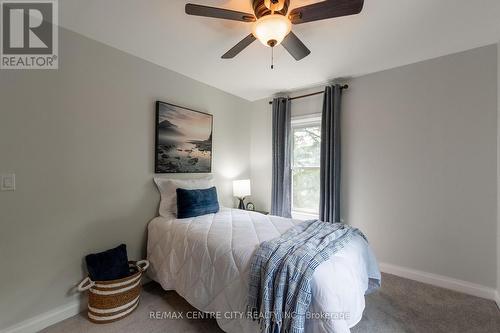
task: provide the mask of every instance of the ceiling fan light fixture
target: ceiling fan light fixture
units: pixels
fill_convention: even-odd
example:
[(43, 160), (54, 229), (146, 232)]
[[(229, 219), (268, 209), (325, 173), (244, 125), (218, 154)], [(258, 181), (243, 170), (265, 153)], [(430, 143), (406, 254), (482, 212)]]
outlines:
[(254, 23), (252, 32), (255, 37), (264, 45), (269, 47), (273, 47), (281, 43), (286, 36), (290, 33), (291, 29), (291, 24), (290, 20), (286, 17), (282, 15), (278, 14), (273, 14), (264, 16), (259, 19)]

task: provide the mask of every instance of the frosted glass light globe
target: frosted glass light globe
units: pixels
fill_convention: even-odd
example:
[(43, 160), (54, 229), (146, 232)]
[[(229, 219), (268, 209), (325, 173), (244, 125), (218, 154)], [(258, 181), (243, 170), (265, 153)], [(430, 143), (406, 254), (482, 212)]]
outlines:
[(253, 26), (253, 35), (263, 44), (270, 47), (273, 47), (281, 43), (291, 30), (291, 24), (290, 20), (286, 17), (282, 15), (278, 14), (274, 14), (268, 15), (262, 17), (255, 22)]

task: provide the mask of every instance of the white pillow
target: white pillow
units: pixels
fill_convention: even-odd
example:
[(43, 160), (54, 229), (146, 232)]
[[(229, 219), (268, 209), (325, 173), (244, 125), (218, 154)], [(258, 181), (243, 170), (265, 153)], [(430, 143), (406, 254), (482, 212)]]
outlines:
[(167, 178), (154, 177), (154, 181), (157, 186), (161, 196), (161, 199), (159, 209), (159, 215), (163, 217), (167, 217), (172, 215), (177, 216), (177, 197), (176, 190), (177, 188), (190, 189), (206, 189), (215, 186), (211, 175), (203, 178), (193, 179), (165, 179)]

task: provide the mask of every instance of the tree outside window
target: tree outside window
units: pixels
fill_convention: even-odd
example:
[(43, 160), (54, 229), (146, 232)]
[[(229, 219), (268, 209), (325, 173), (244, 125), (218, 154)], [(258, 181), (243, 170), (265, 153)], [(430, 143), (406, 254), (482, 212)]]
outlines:
[(292, 158), (292, 211), (296, 212), (316, 215), (319, 213), (320, 169), (320, 149), (321, 137), (320, 120), (317, 116), (313, 118), (296, 120), (292, 121), (292, 147), (293, 151)]

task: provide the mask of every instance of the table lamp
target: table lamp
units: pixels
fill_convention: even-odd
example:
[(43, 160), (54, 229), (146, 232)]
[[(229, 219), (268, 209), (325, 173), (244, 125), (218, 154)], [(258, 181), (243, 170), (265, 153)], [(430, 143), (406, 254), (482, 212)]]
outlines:
[(239, 204), (238, 208), (241, 209), (245, 210), (245, 206), (244, 201), (245, 197), (251, 195), (251, 191), (250, 180), (246, 179), (248, 180), (237, 180), (233, 181), (233, 195), (239, 199)]

